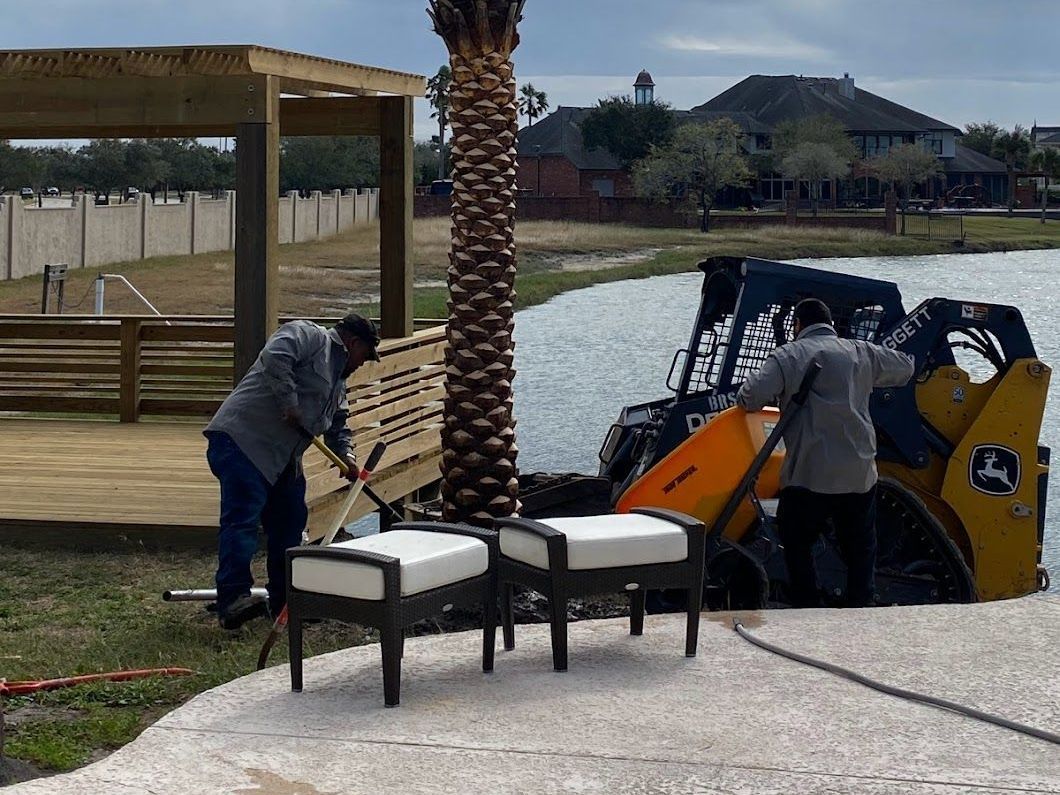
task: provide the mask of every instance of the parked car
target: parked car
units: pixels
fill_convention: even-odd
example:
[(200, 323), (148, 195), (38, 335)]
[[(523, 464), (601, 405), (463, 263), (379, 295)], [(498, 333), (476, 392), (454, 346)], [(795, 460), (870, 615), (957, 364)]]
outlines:
[(22, 187), (19, 192), (20, 198), (24, 199), (32, 199), (36, 196), (34, 190), (30, 187)]
[(61, 195), (58, 187), (54, 186), (51, 186), (46, 189), (45, 194), (49, 197), (58, 197)]
[(139, 198), (140, 194), (140, 190), (135, 187), (128, 187), (126, 191), (127, 201), (135, 201)]

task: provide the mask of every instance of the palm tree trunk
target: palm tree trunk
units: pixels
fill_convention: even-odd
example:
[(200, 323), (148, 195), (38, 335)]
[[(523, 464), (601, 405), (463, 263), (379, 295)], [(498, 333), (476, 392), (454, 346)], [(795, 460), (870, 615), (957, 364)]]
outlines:
[(453, 162), (452, 244), (448, 281), (450, 294), (446, 358), (447, 381), (442, 434), (442, 513), (445, 521), (463, 521), (488, 527), (493, 518), (511, 515), (519, 510), (514, 421), (512, 407), (515, 250), (513, 226), (518, 107), (511, 55), (519, 41), (516, 29), (524, 0), (430, 0), (429, 14), (449, 50), (453, 75), (449, 105)]

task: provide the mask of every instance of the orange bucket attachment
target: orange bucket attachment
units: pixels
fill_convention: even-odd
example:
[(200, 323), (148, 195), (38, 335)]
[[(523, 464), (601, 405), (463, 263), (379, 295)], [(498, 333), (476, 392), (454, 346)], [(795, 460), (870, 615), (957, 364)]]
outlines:
[[(780, 418), (780, 411), (771, 408), (751, 413), (736, 406), (719, 413), (629, 487), (619, 500), (615, 511), (626, 514), (634, 507), (662, 507), (686, 513), (703, 521), (710, 529)], [(774, 498), (779, 491), (779, 476), (784, 457), (783, 442), (773, 452), (759, 476), (755, 491), (760, 499)], [(725, 536), (738, 540), (755, 520), (755, 513), (749, 497), (745, 498), (725, 530)]]

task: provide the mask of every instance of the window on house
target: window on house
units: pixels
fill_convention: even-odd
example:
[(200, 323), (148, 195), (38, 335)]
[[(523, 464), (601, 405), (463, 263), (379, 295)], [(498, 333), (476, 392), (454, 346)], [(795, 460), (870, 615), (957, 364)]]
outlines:
[(756, 134), (756, 148), (759, 150), (771, 150), (772, 146), (772, 140), (771, 135), (765, 134)]

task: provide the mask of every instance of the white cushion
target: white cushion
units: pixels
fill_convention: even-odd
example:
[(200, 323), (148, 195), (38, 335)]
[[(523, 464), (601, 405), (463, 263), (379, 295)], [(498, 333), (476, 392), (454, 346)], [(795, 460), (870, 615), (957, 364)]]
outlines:
[[(331, 548), (359, 549), (400, 559), (401, 596), (407, 596), (433, 589), (483, 574), (488, 570), (489, 558), (487, 545), (478, 539), (456, 534), (413, 530), (395, 530), (335, 544)], [(384, 582), (382, 568), (368, 564), (320, 557), (299, 557), (292, 562), (292, 585), (300, 590), (367, 600), (382, 600), (384, 596)]]
[[(568, 570), (582, 570), (677, 562), (688, 559), (687, 535), (680, 525), (658, 518), (637, 514), (618, 514), (597, 516), (552, 518), (539, 521), (566, 535)], [(549, 569), (546, 540), (525, 530), (501, 526), (500, 531), (500, 548), (503, 555), (541, 569)]]

